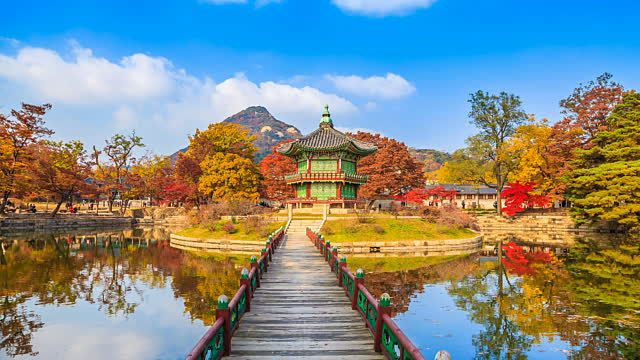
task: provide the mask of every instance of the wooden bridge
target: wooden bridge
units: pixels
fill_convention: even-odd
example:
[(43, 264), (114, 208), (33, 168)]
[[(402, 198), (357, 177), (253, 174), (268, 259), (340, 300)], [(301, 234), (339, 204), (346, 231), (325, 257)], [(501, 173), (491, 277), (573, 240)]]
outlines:
[(239, 359), (296, 358), (323, 359), (347, 358), (351, 360), (367, 359), (420, 360), (425, 358), (402, 332), (390, 317), (390, 298), (384, 296), (378, 301), (368, 291), (364, 285), (364, 273), (360, 271), (354, 275), (347, 267), (346, 258), (338, 259), (338, 251), (313, 230), (318, 228), (322, 222), (310, 220), (292, 220), (287, 229), (280, 229), (270, 236), (260, 258), (252, 258), (251, 270), (243, 269), (240, 289), (230, 301), (223, 295), (218, 300), (217, 320), (189, 354), (186, 359), (218, 359), (224, 356)]

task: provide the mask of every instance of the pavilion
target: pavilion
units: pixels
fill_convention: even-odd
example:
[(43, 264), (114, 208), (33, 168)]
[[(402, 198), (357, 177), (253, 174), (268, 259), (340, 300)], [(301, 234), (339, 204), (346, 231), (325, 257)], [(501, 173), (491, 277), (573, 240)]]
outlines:
[(286, 182), (294, 188), (295, 197), (287, 202), (298, 207), (313, 206), (317, 204), (324, 204), (330, 207), (340, 207), (355, 206), (358, 196), (358, 188), (367, 182), (368, 177), (358, 173), (358, 161), (363, 157), (374, 153), (377, 149), (375, 145), (354, 139), (335, 129), (330, 115), (328, 106), (326, 106), (320, 122), (319, 128), (301, 139), (280, 146), (277, 150), (280, 153), (293, 158), (298, 164), (298, 172), (285, 177)]

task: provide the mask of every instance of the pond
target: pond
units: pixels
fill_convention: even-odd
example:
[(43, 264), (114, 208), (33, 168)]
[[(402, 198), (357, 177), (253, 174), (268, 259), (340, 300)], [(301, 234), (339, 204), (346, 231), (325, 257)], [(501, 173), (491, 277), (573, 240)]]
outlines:
[[(182, 359), (213, 321), (218, 294), (234, 294), (238, 285), (238, 273), (248, 259), (220, 259), (189, 254), (169, 246), (166, 233), (157, 228), (99, 233), (37, 234), (4, 240), (5, 252), (1, 258), (0, 291), (1, 329), (0, 358), (25, 359), (36, 357), (46, 359)], [(366, 285), (376, 296), (388, 291), (393, 298), (393, 318), (430, 360), (439, 349), (447, 349), (456, 359), (640, 359), (640, 245), (617, 243), (616, 250), (582, 241), (570, 248), (551, 252), (533, 247), (504, 244), (507, 256), (501, 263), (495, 256), (473, 256), (417, 270), (366, 275)]]
[(0, 277), (0, 301), (2, 340), (0, 344), (0, 358), (30, 359), (34, 358), (55, 359), (182, 359), (215, 319), (216, 300), (219, 294), (232, 294), (237, 290), (239, 266), (230, 261), (223, 261), (195, 256), (170, 247), (165, 233), (156, 231), (137, 230), (92, 234), (82, 233), (66, 235), (39, 234), (4, 241), (5, 248)]
[(422, 351), (428, 359), (432, 359), (438, 350), (447, 349), (455, 359), (640, 359), (640, 244), (616, 244), (617, 250), (582, 241), (567, 250), (550, 252), (532, 247), (505, 244), (505, 257), (501, 263), (494, 257), (475, 256), (423, 269), (393, 273), (368, 274), (366, 282), (377, 296), (384, 291), (389, 292), (394, 300), (393, 313), (396, 322)]

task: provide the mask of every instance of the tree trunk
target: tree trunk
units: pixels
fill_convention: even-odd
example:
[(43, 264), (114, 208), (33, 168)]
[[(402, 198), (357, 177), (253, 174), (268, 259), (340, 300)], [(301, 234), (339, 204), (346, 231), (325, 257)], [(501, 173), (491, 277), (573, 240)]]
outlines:
[(0, 203), (0, 214), (4, 214), (10, 193), (11, 192), (4, 192), (2, 197), (2, 201)]
[(501, 192), (499, 189), (495, 189), (497, 190), (497, 213), (500, 217), (502, 214), (502, 205), (501, 200), (502, 200), (501, 196)]
[(56, 206), (52, 212), (51, 217), (54, 218), (57, 214), (61, 206), (64, 201), (64, 196), (61, 196), (59, 201), (57, 202)]

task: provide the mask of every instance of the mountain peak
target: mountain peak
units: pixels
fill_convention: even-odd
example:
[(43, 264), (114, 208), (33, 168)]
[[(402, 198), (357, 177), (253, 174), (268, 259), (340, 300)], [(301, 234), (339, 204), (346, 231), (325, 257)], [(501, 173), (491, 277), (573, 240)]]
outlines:
[(252, 135), (256, 135), (256, 139), (255, 143), (258, 148), (255, 158), (259, 161), (272, 151), (272, 147), (285, 140), (296, 139), (303, 137), (300, 131), (294, 126), (286, 123), (277, 119), (263, 106), (251, 106), (224, 120), (224, 122), (239, 124), (249, 129)]

